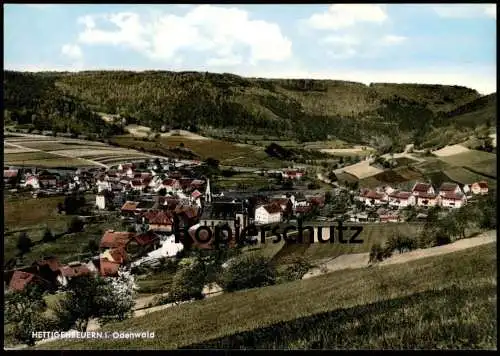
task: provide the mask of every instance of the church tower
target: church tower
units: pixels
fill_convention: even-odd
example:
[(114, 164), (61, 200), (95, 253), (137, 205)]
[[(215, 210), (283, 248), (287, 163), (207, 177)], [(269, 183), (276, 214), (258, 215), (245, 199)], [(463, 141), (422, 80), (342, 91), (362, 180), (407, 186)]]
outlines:
[(208, 178), (207, 183), (205, 195), (205, 202), (207, 203), (211, 203), (212, 199), (211, 189), (210, 185), (210, 181)]

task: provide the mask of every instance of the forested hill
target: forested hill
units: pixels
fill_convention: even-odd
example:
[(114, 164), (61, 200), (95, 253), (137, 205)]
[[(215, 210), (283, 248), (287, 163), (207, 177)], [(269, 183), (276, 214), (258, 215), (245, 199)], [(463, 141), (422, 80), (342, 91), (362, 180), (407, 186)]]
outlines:
[[(103, 123), (91, 112), (102, 112), (122, 115), (131, 123), (137, 123), (157, 129), (162, 127), (181, 128), (195, 130), (200, 127), (225, 128), (231, 127), (247, 132), (266, 133), (304, 140), (321, 140), (329, 136), (355, 142), (367, 142), (375, 134), (406, 137), (422, 136), (435, 125), (437, 119), (441, 124), (446, 115), (481, 97), (475, 90), (457, 86), (376, 83), (369, 86), (359, 83), (329, 80), (299, 80), (246, 78), (230, 74), (219, 74), (196, 72), (161, 72), (157, 71), (141, 72), (105, 71), (70, 73), (24, 73), (4, 71), (4, 107), (14, 121), (29, 121), (44, 122), (49, 126), (71, 124), (80, 125), (79, 130), (93, 130)], [(62, 114), (64, 121), (55, 120)], [(118, 128), (108, 127), (110, 131)]]

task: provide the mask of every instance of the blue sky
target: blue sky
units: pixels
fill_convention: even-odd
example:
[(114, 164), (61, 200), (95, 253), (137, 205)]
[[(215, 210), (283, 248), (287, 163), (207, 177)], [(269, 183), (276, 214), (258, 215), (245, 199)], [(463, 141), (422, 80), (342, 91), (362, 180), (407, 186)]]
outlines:
[(246, 76), (300, 78), (318, 78), (348, 80), (367, 83), (376, 82), (395, 82), (464, 85), (486, 94), (496, 91), (496, 4), (455, 5), (362, 4), (344, 5), (111, 5), (84, 4), (64, 5), (28, 5), (6, 4), (4, 8), (4, 65), (6, 69), (37, 71), (42, 70), (126, 69), (131, 70), (194, 70), (235, 73)]

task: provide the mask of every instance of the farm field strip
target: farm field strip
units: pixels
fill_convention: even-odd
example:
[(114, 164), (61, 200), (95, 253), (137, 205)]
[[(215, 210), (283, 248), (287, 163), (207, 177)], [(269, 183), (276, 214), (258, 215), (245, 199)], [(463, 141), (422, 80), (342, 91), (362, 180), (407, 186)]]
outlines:
[(375, 167), (371, 166), (369, 161), (363, 161), (350, 166), (345, 167), (340, 169), (340, 171), (343, 171), (356, 177), (359, 179), (361, 179), (373, 176), (383, 172), (383, 170)]
[(435, 156), (442, 157), (452, 156), (455, 155), (469, 152), (470, 150), (467, 148), (459, 144), (455, 144), (457, 145), (453, 145), (447, 146), (433, 152), (432, 152)]
[(444, 171), (444, 173), (454, 181), (463, 184), (471, 184), (475, 182), (481, 181), (485, 181), (492, 186), (496, 186), (496, 180), (489, 178), (479, 174), (473, 173), (473, 172), (461, 167), (455, 167)]
[(457, 166), (470, 166), (476, 163), (485, 164), (485, 162), (489, 162), (493, 165), (496, 165), (496, 156), (495, 154), (477, 150), (470, 150), (467, 152), (454, 155), (450, 155), (445, 157), (441, 157), (440, 160), (452, 165)]
[(133, 154), (137, 154), (136, 152), (132, 151), (119, 150), (107, 149), (83, 149), (79, 149), (69, 150), (65, 150), (49, 151), (49, 153), (64, 155), (65, 156), (75, 158), (83, 157), (87, 155), (109, 155), (118, 154), (123, 155), (128, 153)]

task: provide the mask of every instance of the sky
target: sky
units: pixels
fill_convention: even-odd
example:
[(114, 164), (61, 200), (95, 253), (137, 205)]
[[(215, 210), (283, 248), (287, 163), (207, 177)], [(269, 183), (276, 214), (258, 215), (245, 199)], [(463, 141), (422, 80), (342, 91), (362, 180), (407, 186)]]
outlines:
[(373, 82), (460, 85), (475, 89), (482, 94), (496, 92), (496, 4), (366, 4), (224, 5), (66, 4), (4, 4), (4, 65), (6, 69), (27, 71), (132, 70), (154, 70), (226, 72), (252, 77), (329, 79), (346, 80), (368, 84)]

